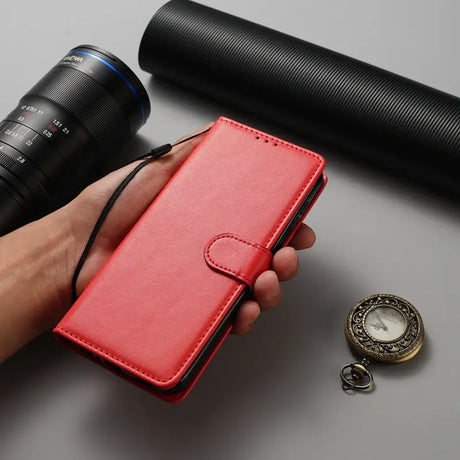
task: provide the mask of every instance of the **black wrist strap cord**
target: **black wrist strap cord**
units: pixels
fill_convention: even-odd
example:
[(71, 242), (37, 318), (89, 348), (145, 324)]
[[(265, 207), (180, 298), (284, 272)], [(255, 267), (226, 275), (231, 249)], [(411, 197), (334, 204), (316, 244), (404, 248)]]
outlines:
[(171, 144), (165, 144), (153, 149), (148, 153), (137, 158), (132, 161), (136, 161), (147, 158), (135, 167), (123, 180), (116, 188), (107, 202), (104, 207), (95, 224), (81, 256), (76, 267), (72, 280), (71, 289), (71, 303), (73, 304), (77, 299), (77, 281), (82, 268), (89, 254), (99, 232), (111, 209), (123, 191), (141, 169), (154, 160), (159, 158), (171, 151), (173, 147), (193, 139), (206, 133), (210, 128)]

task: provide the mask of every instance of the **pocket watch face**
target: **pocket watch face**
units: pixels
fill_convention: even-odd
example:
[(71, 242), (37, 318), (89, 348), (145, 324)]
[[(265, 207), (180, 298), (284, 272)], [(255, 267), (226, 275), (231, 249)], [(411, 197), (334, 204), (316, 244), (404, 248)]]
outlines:
[(363, 323), (366, 331), (370, 337), (379, 342), (394, 342), (403, 336), (407, 329), (408, 324), (406, 319), (402, 313), (395, 308), (384, 305), (379, 305), (372, 308), (365, 314)]
[(423, 323), (420, 315), (413, 305), (401, 298), (390, 294), (377, 294), (362, 300), (353, 307), (348, 315), (345, 327), (345, 334), (348, 342), (355, 352), (362, 356), (376, 361), (393, 362), (403, 361), (410, 358), (416, 354), (422, 345), (424, 333)]

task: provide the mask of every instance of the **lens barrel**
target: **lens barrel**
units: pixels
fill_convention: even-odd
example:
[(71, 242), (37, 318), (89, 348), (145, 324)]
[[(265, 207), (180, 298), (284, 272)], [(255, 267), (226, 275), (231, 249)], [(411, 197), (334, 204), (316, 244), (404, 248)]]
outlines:
[(20, 100), (18, 105), (0, 124), (0, 236), (63, 205), (97, 177), (105, 161), (134, 136), (150, 115), (150, 103), (145, 89), (133, 72), (120, 60), (112, 54), (98, 47), (90, 45), (82, 45), (71, 50)]

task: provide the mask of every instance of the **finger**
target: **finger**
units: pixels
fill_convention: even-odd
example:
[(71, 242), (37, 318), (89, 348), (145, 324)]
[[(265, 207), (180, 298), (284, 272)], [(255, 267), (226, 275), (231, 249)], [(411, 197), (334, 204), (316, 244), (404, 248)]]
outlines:
[(189, 137), (196, 135), (204, 131), (206, 131), (210, 129), (213, 126), (214, 122), (209, 122), (209, 123), (200, 129), (197, 130), (192, 133), (181, 137), (174, 142), (174, 144), (177, 144), (181, 142)]
[(282, 294), (281, 289), (277, 275), (274, 271), (269, 270), (262, 273), (256, 280), (254, 284), (253, 291), (256, 302), (259, 304), (261, 310), (268, 310), (274, 307), (281, 300)]
[(254, 323), (260, 314), (260, 309), (258, 303), (252, 300), (244, 302), (238, 310), (232, 330), (232, 334), (244, 334), (250, 331)]
[[(173, 147), (170, 153), (153, 161), (145, 166), (133, 180), (129, 185), (131, 189), (130, 196), (125, 195), (126, 199), (138, 204), (138, 207), (142, 209), (148, 206), (151, 202), (195, 148), (202, 141), (202, 136), (198, 136), (178, 145)], [(197, 133), (204, 131), (209, 125), (196, 132)], [(122, 205), (121, 199), (124, 197), (120, 195), (120, 204)]]
[[(162, 172), (167, 181), (194, 149), (203, 139), (203, 135), (208, 131), (213, 124), (212, 121), (200, 129), (190, 134), (183, 136), (174, 143), (170, 153), (163, 156), (153, 162)], [(184, 143), (184, 139), (188, 139)]]
[[(186, 158), (202, 140), (202, 136), (199, 136), (172, 148), (170, 153), (150, 163), (133, 179), (132, 184), (143, 182), (148, 183), (154, 191), (160, 189), (169, 178), (182, 163)], [(146, 160), (138, 160), (114, 171), (104, 177), (87, 188), (87, 190), (97, 190), (98, 195), (102, 198), (109, 198), (112, 192), (125, 177), (139, 164)], [(210, 123), (190, 135), (184, 136), (181, 140), (204, 131), (214, 124)], [(150, 182), (153, 178), (154, 183)]]
[(296, 251), (293, 247), (287, 246), (277, 251), (274, 255), (272, 263), (272, 267), (278, 277), (278, 281), (285, 281), (293, 278), (297, 274), (298, 268), (298, 257)]
[(297, 230), (293, 237), (289, 243), (289, 245), (298, 250), (309, 248), (314, 244), (316, 240), (316, 236), (313, 230), (306, 224), (302, 223)]

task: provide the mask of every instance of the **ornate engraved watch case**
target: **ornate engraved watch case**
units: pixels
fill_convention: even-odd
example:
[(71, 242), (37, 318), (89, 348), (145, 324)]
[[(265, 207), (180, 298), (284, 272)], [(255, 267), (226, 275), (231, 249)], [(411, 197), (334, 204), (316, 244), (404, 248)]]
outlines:
[(367, 368), (369, 361), (396, 363), (405, 361), (416, 355), (423, 344), (424, 332), (424, 327), (422, 319), (416, 308), (406, 300), (391, 294), (376, 294), (363, 299), (353, 306), (348, 315), (345, 325), (345, 335), (348, 342), (353, 351), (364, 359), (359, 363), (348, 364), (342, 367), (340, 374), (344, 389), (367, 389), (372, 387), (373, 381), (372, 375)]

